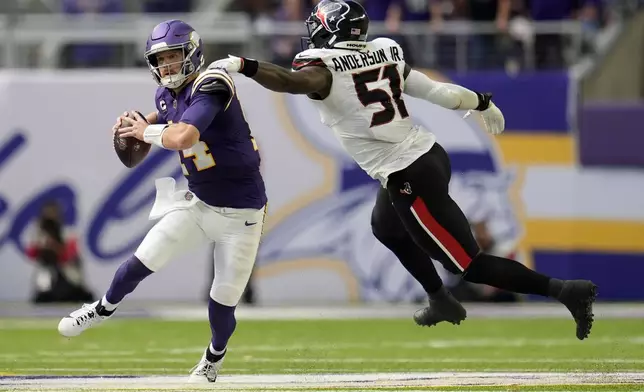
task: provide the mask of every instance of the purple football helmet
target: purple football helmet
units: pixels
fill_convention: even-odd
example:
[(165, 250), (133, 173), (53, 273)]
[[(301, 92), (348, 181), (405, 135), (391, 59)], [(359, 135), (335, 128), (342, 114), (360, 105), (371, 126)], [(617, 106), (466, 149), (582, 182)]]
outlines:
[[(161, 86), (169, 88), (177, 88), (181, 86), (189, 76), (198, 72), (204, 64), (204, 59), (202, 51), (202, 40), (195, 30), (185, 22), (178, 20), (169, 20), (160, 23), (153, 30), (147, 41), (144, 57), (152, 74), (155, 81)], [(182, 67), (178, 74), (162, 77), (157, 62), (156, 54), (161, 52), (176, 49), (182, 49), (183, 53)], [(164, 64), (167, 66), (172, 64)]]

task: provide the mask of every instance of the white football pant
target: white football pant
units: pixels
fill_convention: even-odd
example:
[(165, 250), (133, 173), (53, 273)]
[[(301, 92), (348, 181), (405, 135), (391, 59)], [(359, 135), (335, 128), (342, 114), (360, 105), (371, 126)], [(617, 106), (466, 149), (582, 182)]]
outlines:
[(210, 297), (224, 306), (236, 306), (239, 301), (248, 282), (253, 269), (263, 229), (266, 207), (259, 209), (241, 209), (210, 206), (196, 198), (178, 208), (170, 208), (152, 228), (147, 234), (134, 254), (150, 270), (157, 271), (169, 261), (181, 254), (203, 245), (214, 242), (214, 279), (210, 292)]

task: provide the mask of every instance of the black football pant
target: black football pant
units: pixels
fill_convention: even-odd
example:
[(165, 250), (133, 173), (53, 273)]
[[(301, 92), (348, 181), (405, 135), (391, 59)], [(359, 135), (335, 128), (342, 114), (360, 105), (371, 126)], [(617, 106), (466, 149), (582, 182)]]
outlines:
[(476, 283), (483, 283), (509, 291), (547, 296), (550, 278), (539, 274), (515, 261), (482, 253), (472, 233), (469, 222), (460, 208), (449, 195), (448, 190), (451, 174), (450, 160), (445, 150), (437, 142), (430, 150), (405, 169), (391, 174), (388, 179), (387, 189), (380, 189), (372, 215), (372, 229), (375, 237), (395, 254), (404, 266), (425, 289), (430, 294), (441, 288), (442, 283), (429, 257), (437, 260), (450, 272), (463, 275), (464, 280)]

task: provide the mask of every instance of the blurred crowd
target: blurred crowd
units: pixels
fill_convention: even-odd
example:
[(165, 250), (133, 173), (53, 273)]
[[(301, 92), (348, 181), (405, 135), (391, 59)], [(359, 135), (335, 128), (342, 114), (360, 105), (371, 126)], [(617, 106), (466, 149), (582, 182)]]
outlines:
[[(128, 12), (163, 13), (169, 14), (168, 19), (171, 18), (171, 14), (191, 12), (193, 7), (192, 0), (143, 0), (137, 8), (127, 8), (138, 3), (125, 0), (62, 0), (62, 12), (70, 15), (83, 14), (94, 14), (99, 13), (110, 14)], [(114, 65), (119, 57), (120, 45), (90, 43), (69, 45), (62, 57), (64, 67), (98, 67)]]
[[(403, 44), (408, 62), (413, 66), (440, 69), (495, 69), (511, 67), (549, 69), (567, 67), (583, 54), (592, 53), (596, 35), (614, 20), (618, 4), (642, 3), (640, 0), (361, 0), (373, 23), (370, 38), (387, 35)], [(178, 14), (193, 12), (199, 13), (206, 9), (222, 12), (244, 12), (252, 19), (254, 29), (283, 22), (301, 23), (319, 0), (39, 0), (19, 0), (19, 4), (48, 3), (51, 12), (61, 12), (72, 18), (80, 14), (159, 13), (171, 18)], [(66, 44), (58, 65), (64, 67), (107, 67), (144, 66), (143, 62), (133, 60), (140, 57), (140, 47), (124, 44), (94, 42)], [(304, 24), (297, 35), (278, 35), (274, 38), (258, 37), (260, 53), (248, 53), (248, 48), (233, 47), (229, 45), (208, 43), (206, 53), (209, 61), (232, 51), (242, 55), (268, 58), (286, 66), (301, 49), (299, 36), (305, 33)], [(576, 21), (574, 32), (561, 26), (561, 21)], [(548, 27), (538, 22), (551, 22)], [(33, 12), (23, 8), (20, 12)]]
[[(429, 67), (439, 69), (457, 69), (458, 39), (463, 40), (466, 53), (466, 69), (498, 69), (510, 65), (521, 66), (525, 58), (525, 51), (530, 50), (534, 55), (529, 68), (545, 69), (562, 68), (570, 63), (566, 58), (566, 49), (571, 43), (571, 37), (564, 30), (545, 33), (535, 31), (533, 22), (579, 21), (583, 36), (581, 39), (585, 53), (591, 51), (593, 39), (599, 31), (610, 23), (611, 19), (607, 0), (362, 0), (372, 23), (384, 23), (385, 31), (371, 37), (386, 36), (395, 39), (403, 46), (407, 60), (412, 66)], [(235, 9), (246, 11), (255, 17), (283, 21), (295, 21), (304, 20), (317, 0), (245, 0), (237, 2)], [(492, 30), (464, 35), (455, 35), (445, 28), (446, 22), (468, 22), (491, 23)], [(274, 61), (286, 64), (299, 49), (299, 41), (284, 39), (273, 43)], [(402, 34), (402, 27), (406, 22), (427, 23), (421, 29), (419, 34)]]

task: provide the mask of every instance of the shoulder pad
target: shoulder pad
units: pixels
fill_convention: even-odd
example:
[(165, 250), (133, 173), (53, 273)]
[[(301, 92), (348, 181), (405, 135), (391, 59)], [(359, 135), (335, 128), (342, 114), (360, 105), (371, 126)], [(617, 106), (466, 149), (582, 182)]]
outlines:
[(399, 43), (392, 39), (384, 37), (380, 37), (373, 40), (369, 42), (369, 46), (373, 49), (377, 49), (393, 47), (398, 47), (400, 57), (404, 59), (404, 53), (402, 48)]
[(369, 44), (374, 45), (378, 47), (391, 46), (399, 46), (399, 45), (395, 40), (388, 38), (384, 37), (380, 37), (380, 38), (373, 39), (373, 40), (369, 42)]
[(324, 60), (325, 52), (320, 49), (311, 49), (298, 53), (295, 57), (292, 63), (292, 69), (296, 71), (308, 66), (319, 66), (326, 67)]
[(192, 86), (191, 97), (197, 92), (208, 94), (220, 91), (225, 91), (229, 93), (229, 98), (225, 108), (227, 108), (231, 101), (235, 93), (235, 86), (233, 80), (225, 71), (217, 69), (211, 69), (203, 72), (197, 77)]

